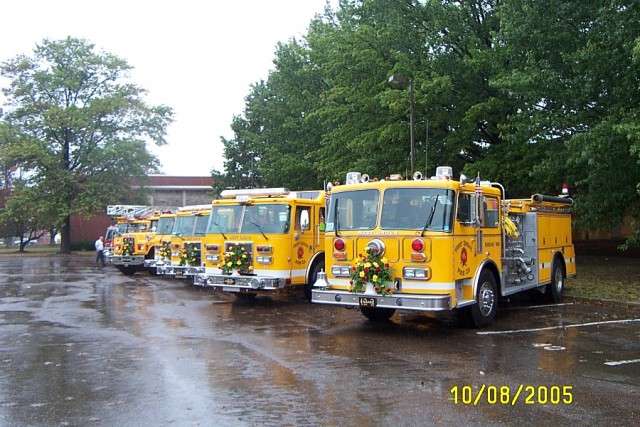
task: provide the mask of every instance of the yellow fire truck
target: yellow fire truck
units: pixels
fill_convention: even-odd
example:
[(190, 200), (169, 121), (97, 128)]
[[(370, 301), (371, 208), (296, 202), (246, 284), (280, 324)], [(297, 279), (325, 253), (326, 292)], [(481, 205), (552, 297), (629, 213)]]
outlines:
[(213, 200), (205, 241), (205, 272), (196, 276), (196, 285), (210, 286), (217, 290), (233, 293), (239, 297), (253, 297), (261, 293), (266, 294), (294, 287), (303, 287), (306, 297), (310, 300), (312, 286), (318, 274), (324, 267), (324, 232), (325, 192), (320, 190), (312, 191), (290, 191), (285, 188), (268, 188), (264, 189), (223, 190), (220, 200)]
[(170, 262), (170, 246), (171, 236), (174, 226), (176, 214), (173, 210), (166, 210), (159, 215), (157, 227), (152, 240), (153, 246), (153, 258), (149, 257), (144, 260), (145, 269), (147, 269), (153, 274), (160, 274), (160, 269), (165, 263)]
[(107, 209), (107, 214), (118, 217), (123, 215), (128, 219), (127, 232), (114, 239), (113, 254), (107, 259), (125, 275), (132, 275), (137, 272), (147, 270), (155, 274), (155, 266), (150, 267), (150, 261), (154, 260), (155, 238), (161, 211), (168, 209), (148, 206), (110, 205)]
[(175, 215), (175, 223), (168, 242), (170, 253), (170, 258), (162, 263), (157, 265), (159, 274), (180, 278), (190, 278), (192, 281), (196, 274), (201, 273), (205, 271), (202, 259), (202, 243), (204, 238), (211, 209), (211, 205), (204, 205), (200, 206), (189, 206), (180, 208)]
[[(364, 316), (371, 320), (387, 320), (398, 310), (421, 311), (440, 311), (460, 309), (471, 326), (480, 328), (493, 324), (499, 298), (534, 288), (544, 292), (550, 300), (556, 302), (561, 299), (566, 278), (577, 274), (571, 230), (571, 198), (535, 195), (528, 199), (504, 200), (505, 190), (500, 184), (481, 181), (479, 177), (470, 183), (463, 174), (458, 181), (453, 180), (451, 167), (438, 167), (435, 178), (425, 179), (417, 172), (413, 180), (402, 180), (397, 176), (375, 182), (357, 173), (347, 174), (347, 185), (333, 186), (326, 226), (326, 272), (320, 274), (312, 292), (312, 302), (360, 308)], [(378, 283), (362, 283), (363, 278)], [(388, 279), (380, 284), (380, 277)]]

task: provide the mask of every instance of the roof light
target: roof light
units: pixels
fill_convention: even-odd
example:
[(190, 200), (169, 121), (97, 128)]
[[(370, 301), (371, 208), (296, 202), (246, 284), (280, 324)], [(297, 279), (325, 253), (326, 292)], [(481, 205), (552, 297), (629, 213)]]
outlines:
[(288, 188), (263, 188), (259, 189), (247, 189), (227, 190), (223, 190), (220, 194), (221, 198), (229, 199), (232, 198), (237, 198), (241, 196), (246, 196), (247, 200), (251, 197), (272, 197), (285, 196), (289, 194), (290, 192)]
[(346, 176), (346, 185), (360, 183), (361, 181), (361, 173), (357, 172), (348, 172)]
[(449, 180), (451, 179), (453, 175), (453, 171), (452, 167), (448, 166), (440, 166), (436, 168), (436, 179), (441, 180)]

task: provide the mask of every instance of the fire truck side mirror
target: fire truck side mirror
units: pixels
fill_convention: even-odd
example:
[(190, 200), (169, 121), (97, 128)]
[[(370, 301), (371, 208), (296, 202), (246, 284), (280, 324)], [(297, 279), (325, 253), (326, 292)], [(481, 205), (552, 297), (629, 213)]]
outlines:
[(301, 213), (300, 220), (301, 229), (304, 230), (310, 229), (309, 228), (309, 213), (307, 210), (303, 210)]

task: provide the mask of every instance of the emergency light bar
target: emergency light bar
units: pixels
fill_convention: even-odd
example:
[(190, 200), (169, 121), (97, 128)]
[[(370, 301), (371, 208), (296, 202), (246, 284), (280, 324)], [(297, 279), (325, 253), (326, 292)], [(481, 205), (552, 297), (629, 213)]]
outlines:
[(186, 206), (178, 208), (179, 213), (180, 212), (186, 212), (190, 211), (191, 212), (195, 212), (203, 210), (207, 210), (211, 209), (211, 205), (189, 205), (191, 206)]
[(440, 166), (436, 168), (436, 179), (441, 180), (447, 180), (452, 179), (453, 175), (453, 171), (452, 167), (448, 166)]
[(263, 188), (259, 189), (249, 189), (227, 190), (223, 190), (220, 194), (221, 197), (227, 199), (240, 197), (244, 200), (245, 198), (258, 197), (270, 197), (285, 196), (289, 194), (290, 192), (288, 188)]

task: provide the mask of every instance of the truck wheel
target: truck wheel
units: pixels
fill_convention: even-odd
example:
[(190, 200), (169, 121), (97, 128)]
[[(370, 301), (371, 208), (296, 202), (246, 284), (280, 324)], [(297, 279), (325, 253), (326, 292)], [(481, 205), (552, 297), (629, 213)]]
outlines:
[(303, 285), (304, 294), (307, 301), (312, 302), (312, 292), (313, 286), (317, 279), (318, 274), (322, 270), (324, 263), (322, 262), (317, 262), (313, 268), (312, 272), (309, 278), (308, 282)]
[(557, 259), (553, 262), (551, 282), (546, 286), (545, 295), (548, 300), (554, 303), (559, 303), (562, 299), (564, 286), (565, 276), (564, 270), (561, 262)]
[(470, 326), (478, 329), (490, 326), (493, 322), (496, 316), (498, 300), (497, 289), (495, 278), (492, 272), (484, 269), (480, 276), (480, 282), (477, 290), (476, 301), (468, 310), (470, 323)]
[(126, 275), (127, 276), (132, 276), (136, 273), (136, 269), (130, 266), (128, 267), (127, 267), (122, 266), (118, 267), (122, 274)]
[(387, 321), (392, 317), (396, 310), (394, 309), (384, 308), (360, 307), (362, 313), (368, 320), (376, 322)]

